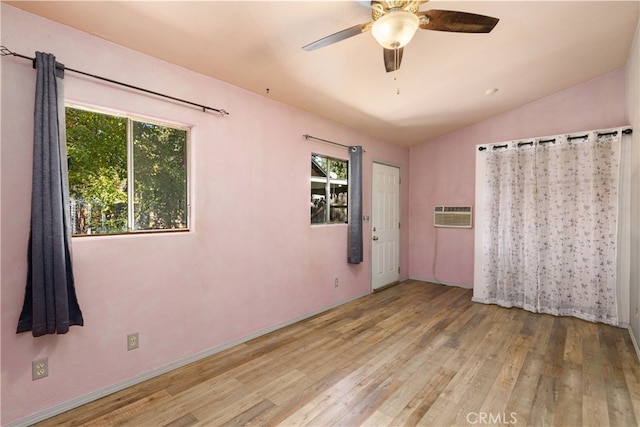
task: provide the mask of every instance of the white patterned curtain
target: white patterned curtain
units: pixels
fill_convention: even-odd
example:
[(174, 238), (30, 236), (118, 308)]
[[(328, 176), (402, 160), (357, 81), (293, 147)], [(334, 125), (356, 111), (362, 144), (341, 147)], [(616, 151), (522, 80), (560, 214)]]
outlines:
[(561, 136), (489, 146), (479, 160), (484, 179), (481, 200), (476, 201), (484, 210), (481, 215), (483, 221), (480, 245), (476, 244), (476, 252), (481, 247), (481, 287), (474, 287), (474, 300), (509, 307), (519, 307), (535, 312), (573, 316), (587, 320), (617, 325), (619, 321), (617, 299), (619, 184), (622, 129), (609, 132), (588, 132), (577, 137)]

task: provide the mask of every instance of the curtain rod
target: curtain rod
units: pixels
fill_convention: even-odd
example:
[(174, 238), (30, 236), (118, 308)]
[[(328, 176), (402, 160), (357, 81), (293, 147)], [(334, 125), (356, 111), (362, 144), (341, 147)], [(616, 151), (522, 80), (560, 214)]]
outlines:
[[(305, 134), (301, 136), (307, 140), (311, 139), (331, 144), (349, 149), (351, 149), (351, 146), (346, 145), (316, 137), (306, 134)], [(366, 149), (361, 151), (366, 152)]]
[[(70, 68), (56, 62), (56, 67), (72, 72), (90, 77), (139, 91), (180, 102), (201, 108), (204, 113), (207, 110), (216, 112), (222, 116), (229, 115), (227, 111), (223, 109), (218, 109), (189, 101), (179, 98), (146, 89), (118, 81), (85, 72)], [(36, 68), (35, 58), (15, 53), (4, 46), (0, 46), (0, 56), (7, 56), (9, 55), (33, 61), (33, 68)]]
[[(598, 137), (616, 135), (618, 131), (610, 131), (612, 132), (597, 133)], [(585, 135), (571, 136), (567, 138), (570, 141), (576, 139), (584, 139), (588, 137), (586, 133)], [(522, 146), (529, 145), (534, 145), (534, 140), (529, 142), (519, 142), (517, 145), (518, 148)], [(555, 143), (555, 138), (550, 139), (540, 140), (537, 144), (543, 144), (552, 142)], [(492, 148), (494, 150), (504, 148), (508, 148), (508, 143), (503, 145), (493, 145)], [(621, 131), (622, 134), (632, 134), (632, 128), (628, 128)], [(488, 147), (479, 147), (478, 150), (481, 151), (485, 151)]]

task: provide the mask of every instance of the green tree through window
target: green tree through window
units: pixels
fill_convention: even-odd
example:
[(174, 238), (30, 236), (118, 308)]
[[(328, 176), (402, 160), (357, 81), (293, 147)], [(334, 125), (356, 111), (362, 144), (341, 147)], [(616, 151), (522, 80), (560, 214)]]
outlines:
[(186, 228), (187, 223), (186, 210), (187, 203), (186, 158), (186, 130), (134, 121), (133, 125), (134, 177), (134, 212), (135, 228), (140, 230)]
[(74, 235), (123, 233), (129, 231), (186, 229), (188, 225), (187, 150), (188, 130), (180, 128), (146, 122), (77, 108), (66, 107), (67, 143), (72, 224)]

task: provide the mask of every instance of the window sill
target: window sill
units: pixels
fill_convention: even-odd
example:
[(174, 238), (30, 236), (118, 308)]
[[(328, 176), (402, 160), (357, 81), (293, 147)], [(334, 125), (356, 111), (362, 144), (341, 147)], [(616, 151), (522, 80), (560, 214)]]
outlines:
[(177, 229), (155, 230), (140, 230), (124, 232), (114, 233), (106, 233), (102, 234), (98, 233), (92, 234), (78, 234), (72, 235), (72, 238), (77, 238), (100, 237), (123, 236), (155, 235), (181, 233), (187, 233), (191, 231), (188, 227), (184, 229)]

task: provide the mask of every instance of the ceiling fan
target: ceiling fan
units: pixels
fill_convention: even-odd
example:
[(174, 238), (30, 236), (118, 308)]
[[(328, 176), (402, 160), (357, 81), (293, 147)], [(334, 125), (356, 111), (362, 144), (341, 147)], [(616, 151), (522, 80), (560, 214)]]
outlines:
[(404, 47), (412, 38), (418, 28), (428, 30), (468, 33), (490, 33), (500, 19), (492, 17), (470, 13), (456, 11), (438, 10), (419, 11), (419, 7), (429, 0), (371, 0), (372, 22), (356, 25), (320, 39), (303, 47), (308, 52), (346, 39), (371, 30), (373, 36), (383, 49), (385, 67), (387, 72), (396, 71), (400, 66)]

